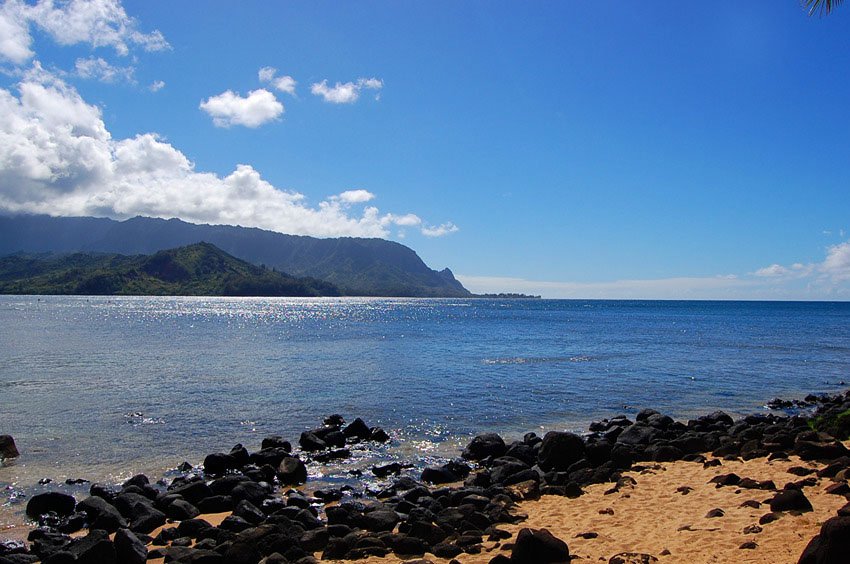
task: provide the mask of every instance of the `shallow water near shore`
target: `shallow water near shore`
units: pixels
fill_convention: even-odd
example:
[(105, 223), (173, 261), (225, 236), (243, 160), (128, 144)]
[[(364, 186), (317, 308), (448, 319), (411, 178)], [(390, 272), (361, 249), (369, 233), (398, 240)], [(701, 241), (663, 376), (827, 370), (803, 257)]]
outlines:
[[(255, 451), (264, 436), (278, 433), (295, 443), (301, 431), (319, 425), (323, 417), (334, 412), (384, 427), (394, 440), (373, 452), (363, 451), (347, 463), (313, 468), (313, 478), (342, 482), (350, 469), (365, 469), (377, 459), (409, 461), (421, 466), (429, 460), (454, 456), (474, 432), (495, 431), (511, 436), (557, 428), (583, 431), (591, 420), (652, 406), (679, 419), (721, 408), (735, 415), (760, 411), (767, 399), (842, 390), (850, 369), (850, 303), (586, 301), (514, 300), (126, 298), (0, 296), (0, 434), (13, 434), (23, 456), (0, 469), (0, 504), (19, 513), (22, 497), (40, 489), (34, 484), (42, 478), (116, 482), (138, 471), (158, 477), (184, 460), (198, 464), (206, 453), (227, 450), (238, 441)], [(64, 487), (77, 494), (88, 490), (85, 485)]]

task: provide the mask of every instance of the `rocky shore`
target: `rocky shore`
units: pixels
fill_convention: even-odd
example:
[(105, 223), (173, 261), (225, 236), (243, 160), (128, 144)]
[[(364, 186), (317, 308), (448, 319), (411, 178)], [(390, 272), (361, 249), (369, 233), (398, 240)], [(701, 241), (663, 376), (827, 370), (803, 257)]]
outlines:
[[(587, 436), (553, 431), (540, 437), (532, 432), (509, 444), (493, 432), (476, 436), (455, 460), (425, 469), (416, 478), (405, 474), (406, 465), (398, 462), (373, 466), (368, 472), (385, 486), (377, 490), (351, 487), (313, 489), (308, 480), (308, 467), (348, 458), (353, 447), (389, 441), (388, 434), (357, 419), (348, 424), (338, 415), (329, 416), (321, 427), (301, 433), (297, 448), (280, 436), (266, 437), (253, 453), (242, 445), (206, 457), (201, 467), (181, 466), (182, 475), (167, 483), (153, 483), (141, 474), (116, 487), (92, 483), (88, 497), (81, 499), (56, 491), (30, 497), (25, 512), (36, 524), (25, 541), (0, 541), (0, 564), (62, 563), (306, 563), (328, 560), (545, 563), (587, 558), (615, 563), (695, 562), (691, 549), (720, 552), (722, 545), (690, 546), (696, 542), (718, 542), (707, 535), (733, 529), (704, 523), (734, 523), (739, 558), (727, 561), (817, 564), (846, 562), (850, 551), (850, 452), (844, 444), (850, 430), (850, 392), (834, 396), (810, 396), (800, 401), (773, 400), (769, 405), (773, 411), (736, 420), (719, 411), (683, 423), (648, 408), (632, 419), (622, 415), (592, 423)], [(652, 542), (666, 544), (655, 553), (637, 550), (681, 508), (688, 521), (671, 530), (693, 535), (671, 549), (676, 539), (662, 537)], [(813, 529), (798, 545), (770, 531), (804, 531)], [(657, 513), (654, 507), (633, 507), (636, 502), (660, 505), (668, 509)], [(622, 520), (621, 511), (634, 512), (634, 520)], [(807, 414), (776, 413), (803, 408)]]

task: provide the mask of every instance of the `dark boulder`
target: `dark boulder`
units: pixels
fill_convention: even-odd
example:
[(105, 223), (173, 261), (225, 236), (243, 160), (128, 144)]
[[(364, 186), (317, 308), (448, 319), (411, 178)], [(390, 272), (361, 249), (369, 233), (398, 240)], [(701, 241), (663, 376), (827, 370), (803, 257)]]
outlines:
[(145, 543), (141, 540), (133, 533), (126, 529), (120, 529), (115, 533), (114, 540), (114, 546), (118, 562), (122, 564), (144, 564), (147, 559), (147, 549)]
[(237, 503), (242, 500), (246, 500), (257, 506), (261, 506), (264, 499), (270, 496), (273, 488), (267, 483), (263, 482), (243, 481), (234, 487), (230, 494), (233, 499)]
[(305, 483), (307, 479), (307, 469), (303, 462), (298, 457), (287, 457), (282, 460), (277, 471), (277, 477), (281, 484), (286, 485), (299, 485)]
[(266, 437), (262, 440), (261, 447), (263, 450), (271, 448), (281, 448), (287, 451), (287, 452), (291, 452), (292, 448), (290, 442), (286, 440), (283, 437), (276, 435)]
[(813, 538), (803, 551), (798, 564), (841, 564), (846, 563), (850, 552), (850, 516), (838, 516), (827, 520), (823, 524), (818, 535)]
[(197, 505), (198, 509), (203, 513), (216, 513), (230, 511), (234, 508), (234, 500), (228, 495), (215, 495), (202, 499)]
[(390, 436), (380, 427), (373, 427), (370, 433), (369, 440), (375, 442), (386, 442), (390, 440)]
[(60, 516), (66, 516), (70, 515), (74, 512), (76, 505), (76, 501), (73, 496), (59, 492), (46, 492), (32, 497), (28, 502), (26, 508), (26, 515), (31, 518), (36, 519), (40, 516), (49, 512), (53, 512)]
[(585, 444), (581, 437), (572, 433), (554, 431), (550, 431), (544, 436), (538, 457), (539, 466), (545, 471), (555, 470), (556, 471), (562, 471), (568, 468), (583, 457), (585, 450)]
[(181, 521), (197, 517), (200, 513), (199, 509), (184, 499), (176, 499), (168, 505), (165, 511), (167, 517), (172, 520)]
[(553, 535), (546, 529), (535, 530), (527, 528), (522, 528), (517, 535), (511, 557), (511, 562), (517, 564), (533, 564), (570, 563), (570, 554), (567, 544)]
[(794, 511), (807, 512), (813, 510), (811, 503), (802, 491), (794, 489), (788, 489), (780, 492), (770, 500), (770, 508), (772, 512), (787, 511)]
[(289, 456), (291, 451), (291, 447), (287, 449), (282, 447), (268, 447), (250, 455), (250, 462), (259, 466), (269, 465), (275, 468), (279, 466), (282, 460)]
[(95, 496), (91, 496), (77, 504), (76, 511), (86, 514), (90, 528), (104, 530), (110, 533), (117, 531), (118, 529), (127, 527), (127, 522), (116, 508), (110, 504), (103, 498)]
[(79, 564), (117, 564), (117, 557), (115, 548), (106, 531), (98, 530), (92, 530), (89, 534), (84, 537), (74, 539), (65, 550), (75, 556), (75, 561)]
[(0, 459), (4, 459), (15, 458), (19, 456), (19, 452), (12, 436), (8, 435), (0, 435)]
[(252, 503), (246, 500), (242, 500), (237, 503), (232, 515), (238, 517), (255, 526), (260, 524), (266, 519), (266, 515)]
[(608, 564), (652, 564), (659, 561), (658, 558), (648, 554), (631, 552), (625, 552), (614, 555), (609, 559)]
[(203, 463), (204, 470), (207, 474), (214, 475), (221, 475), (230, 470), (238, 469), (240, 466), (236, 458), (229, 454), (221, 453), (214, 453), (206, 456)]
[(361, 418), (357, 418), (351, 423), (342, 429), (342, 433), (347, 438), (362, 440), (368, 440), (371, 435), (371, 430), (365, 422)]
[(392, 531), (400, 520), (398, 515), (394, 511), (387, 509), (381, 509), (369, 512), (364, 514), (359, 520), (360, 526), (367, 531), (376, 532)]
[(181, 495), (185, 500), (194, 505), (198, 505), (202, 500), (216, 495), (208, 485), (202, 480), (196, 480), (192, 481), (177, 484), (173, 484), (167, 491), (170, 493)]
[(649, 426), (645, 424), (635, 424), (628, 427), (615, 438), (617, 443), (628, 445), (647, 445), (654, 442), (661, 433), (657, 428)]
[(314, 431), (303, 431), (300, 436), (299, 443), (302, 449), (307, 452), (322, 450), (326, 449), (329, 445)]
[(428, 467), (423, 470), (421, 477), (421, 481), (433, 484), (442, 484), (456, 482), (462, 479), (450, 469), (447, 464), (439, 467)]
[(850, 455), (850, 451), (841, 443), (836, 441), (806, 440), (796, 440), (794, 447), (794, 452), (803, 460), (813, 460), (830, 461), (841, 457)]
[(507, 451), (507, 447), (503, 439), (497, 433), (486, 433), (475, 437), (463, 451), (462, 457), (469, 460), (479, 461), (488, 457), (497, 458), (504, 455)]
[(153, 507), (142, 503), (137, 503), (133, 508), (133, 516), (130, 524), (130, 528), (133, 532), (147, 534), (166, 523), (166, 515)]

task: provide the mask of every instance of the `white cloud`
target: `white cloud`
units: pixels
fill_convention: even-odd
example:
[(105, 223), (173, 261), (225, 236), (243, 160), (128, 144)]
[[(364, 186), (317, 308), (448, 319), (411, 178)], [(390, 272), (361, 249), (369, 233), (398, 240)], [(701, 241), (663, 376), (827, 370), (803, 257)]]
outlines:
[(421, 229), (422, 234), (429, 237), (441, 237), (458, 231), (460, 229), (450, 221), (437, 226), (426, 226)]
[(337, 196), (343, 202), (351, 204), (356, 203), (365, 203), (375, 198), (374, 194), (366, 190), (360, 189), (355, 190), (351, 190), (343, 192)]
[(166, 84), (163, 80), (157, 80), (155, 81), (149, 85), (148, 89), (152, 92), (157, 92), (164, 88)]
[(158, 30), (146, 34), (137, 29), (135, 19), (129, 17), (118, 0), (70, 0), (66, 2), (56, 2), (52, 0), (40, 0), (32, 5), (20, 0), (6, 0), (0, 11), (0, 57), (19, 66), (33, 57), (31, 27), (37, 27), (60, 45), (87, 44), (95, 48), (111, 47), (120, 55), (128, 55), (131, 46), (137, 46), (147, 51), (158, 51), (171, 47)]
[(311, 91), (314, 95), (321, 96), (325, 102), (337, 104), (346, 104), (356, 102), (359, 98), (361, 91), (364, 89), (381, 90), (383, 86), (383, 81), (376, 78), (360, 78), (355, 82), (337, 83), (332, 87), (328, 87), (328, 81), (324, 80), (319, 83), (315, 83), (311, 85)]
[(284, 112), (284, 106), (276, 98), (274, 94), (264, 89), (250, 91), (247, 97), (243, 97), (229, 90), (219, 95), (211, 97), (201, 102), (199, 108), (213, 118), (213, 123), (218, 127), (228, 128), (234, 125), (239, 125), (254, 128), (279, 118)]
[(827, 255), (819, 269), (823, 274), (835, 280), (850, 280), (850, 240), (843, 243), (832, 246), (827, 249)]
[(259, 81), (270, 84), (277, 90), (294, 96), (296, 92), (296, 87), (297, 83), (293, 77), (287, 75), (278, 77), (276, 75), (277, 69), (270, 67), (263, 67), (258, 72)]
[(761, 277), (773, 277), (786, 276), (792, 272), (785, 267), (776, 263), (771, 265), (760, 269), (754, 272), (755, 275)]
[(76, 74), (81, 78), (94, 79), (107, 83), (113, 83), (120, 80), (131, 84), (135, 83), (134, 74), (135, 69), (131, 66), (123, 67), (117, 67), (112, 65), (102, 58), (88, 57), (90, 58), (78, 58), (75, 63)]
[(413, 214), (382, 214), (375, 206), (369, 206), (358, 213), (356, 205), (373, 199), (373, 195), (365, 190), (349, 190), (311, 206), (301, 193), (279, 189), (268, 182), (250, 165), (240, 164), (227, 176), (198, 171), (187, 156), (155, 134), (143, 134), (125, 139), (114, 139), (105, 126), (99, 108), (84, 101), (75, 89), (36, 64), (18, 84), (18, 94), (0, 87), (0, 210), (13, 213), (38, 213), (69, 216), (103, 216), (121, 219), (139, 215), (164, 218), (177, 217), (191, 222), (250, 226), (288, 233), (325, 237), (340, 236), (387, 237), (396, 226), (420, 225), (421, 220)]

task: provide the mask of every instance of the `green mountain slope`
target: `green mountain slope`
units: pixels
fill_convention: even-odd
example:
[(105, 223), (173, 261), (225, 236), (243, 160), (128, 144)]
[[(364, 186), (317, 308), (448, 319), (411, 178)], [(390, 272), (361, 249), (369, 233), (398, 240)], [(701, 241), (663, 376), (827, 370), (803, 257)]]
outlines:
[(242, 261), (206, 242), (158, 252), (152, 255), (128, 256), (115, 254), (29, 255), (18, 254), (0, 258), (0, 294), (135, 295), (242, 296), (340, 296), (340, 290), (332, 284), (310, 278), (296, 278)]
[(20, 216), (0, 217), (0, 256), (15, 253), (58, 253), (97, 252), (127, 255), (150, 254), (163, 249), (169, 249), (207, 241), (233, 256), (256, 265), (264, 264), (294, 276), (315, 278), (332, 283), (348, 295), (424, 297), (468, 297), (472, 295), (447, 269), (440, 271), (429, 268), (413, 250), (396, 242), (373, 238), (319, 238), (289, 235), (253, 228), (231, 226), (190, 224), (177, 219), (168, 220), (140, 217), (119, 221), (103, 218), (77, 217)]

